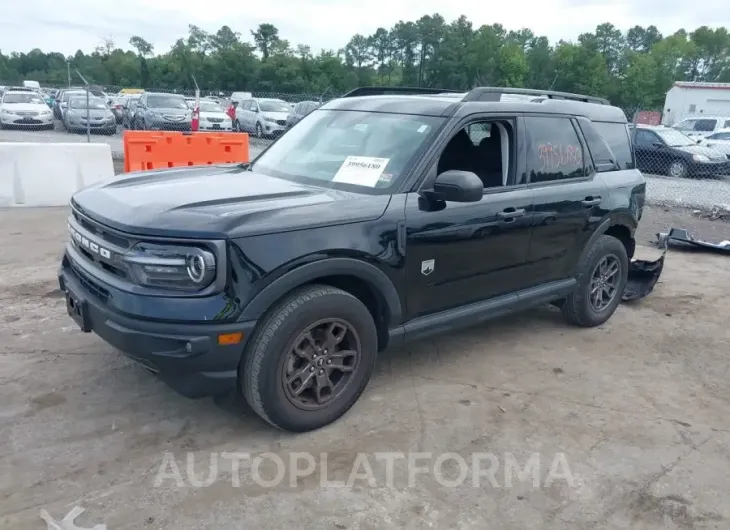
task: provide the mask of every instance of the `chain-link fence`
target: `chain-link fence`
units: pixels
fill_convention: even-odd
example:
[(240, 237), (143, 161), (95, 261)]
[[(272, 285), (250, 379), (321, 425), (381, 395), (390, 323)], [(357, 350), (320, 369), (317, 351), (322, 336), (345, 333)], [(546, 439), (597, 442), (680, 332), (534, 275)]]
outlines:
[(661, 110), (638, 110), (632, 114), (627, 113), (631, 121), (630, 129), (635, 155), (636, 166), (646, 176), (648, 183), (647, 201), (657, 204), (686, 206), (691, 208), (730, 210), (730, 117), (688, 116), (668, 123)]

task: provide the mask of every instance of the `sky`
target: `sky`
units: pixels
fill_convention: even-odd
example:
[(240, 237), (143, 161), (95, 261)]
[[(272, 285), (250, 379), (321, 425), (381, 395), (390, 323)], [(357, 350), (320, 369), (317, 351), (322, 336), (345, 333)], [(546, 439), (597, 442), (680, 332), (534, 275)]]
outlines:
[(449, 23), (463, 14), (477, 27), (486, 24), (500, 23), (508, 29), (528, 28), (555, 41), (560, 39), (573, 40), (581, 33), (593, 31), (598, 24), (609, 21), (624, 31), (635, 25), (655, 25), (666, 35), (682, 28), (690, 30), (702, 25), (730, 27), (730, 10), (726, 7), (728, 0), (704, 0), (700, 3), (684, 0), (479, 0), (472, 2), (445, 2), (441, 0), (271, 0), (243, 2), (234, 0), (218, 0), (207, 4), (199, 0), (67, 0), (60, 2), (49, 0), (5, 0), (0, 8), (0, 51), (6, 54), (13, 51), (27, 52), (34, 48), (72, 55), (79, 49), (89, 53), (106, 39), (111, 38), (119, 48), (128, 49), (130, 36), (139, 35), (154, 45), (155, 53), (165, 53), (177, 39), (186, 35), (188, 24), (194, 24), (213, 33), (223, 25), (228, 25), (246, 40), (252, 41), (250, 31), (262, 23), (272, 23), (278, 28), (280, 37), (293, 44), (308, 44), (315, 53), (322, 49), (340, 49), (356, 33), (370, 35), (380, 26), (389, 28), (400, 20), (415, 20), (426, 14), (440, 13)]

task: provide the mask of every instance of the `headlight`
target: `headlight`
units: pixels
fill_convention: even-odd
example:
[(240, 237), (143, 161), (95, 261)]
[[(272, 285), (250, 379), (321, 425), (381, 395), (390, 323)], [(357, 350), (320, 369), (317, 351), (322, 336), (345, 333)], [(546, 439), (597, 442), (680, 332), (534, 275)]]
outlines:
[(274, 123), (277, 121), (273, 118), (267, 117), (264, 117), (264, 120), (268, 122)]
[(214, 281), (216, 273), (216, 262), (214, 254), (208, 250), (199, 247), (178, 245), (174, 246), (143, 243), (139, 243), (128, 253), (123, 258), (128, 266), (130, 272), (137, 283), (147, 286), (190, 291), (198, 291), (208, 286)]
[(2, 109), (1, 111), (3, 114), (14, 115), (15, 115), (15, 112), (6, 109)]
[(711, 160), (706, 155), (698, 154), (694, 154), (693, 156), (693, 160), (696, 162), (708, 162)]

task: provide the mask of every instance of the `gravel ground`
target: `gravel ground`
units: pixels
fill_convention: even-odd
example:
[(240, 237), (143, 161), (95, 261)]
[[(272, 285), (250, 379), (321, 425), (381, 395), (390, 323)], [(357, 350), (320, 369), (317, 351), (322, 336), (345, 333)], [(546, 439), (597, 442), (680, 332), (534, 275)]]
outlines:
[[(640, 303), (622, 305), (608, 324), (590, 330), (566, 326), (556, 310), (543, 308), (382, 354), (370, 385), (352, 411), (335, 424), (314, 433), (292, 435), (271, 430), (236, 398), (191, 401), (178, 396), (149, 373), (92, 335), (80, 334), (66, 314), (54, 279), (65, 234), (65, 208), (0, 210), (0, 271), (0, 529), (33, 530), (45, 529), (41, 509), (58, 521), (77, 506), (84, 510), (75, 523), (85, 529), (104, 522), (109, 530), (131, 529), (314, 528), (319, 530), (412, 529), (666, 529), (730, 528), (730, 441), (727, 316), (730, 312), (730, 271), (726, 257), (700, 253), (669, 252), (664, 273), (654, 293)], [(640, 244), (669, 225), (683, 225), (703, 237), (730, 238), (730, 224), (696, 219), (689, 211), (648, 208), (638, 237)], [(241, 468), (233, 470), (231, 453), (240, 453)], [(277, 457), (284, 465), (283, 481), (277, 479)], [(657, 253), (644, 246), (639, 254)]]

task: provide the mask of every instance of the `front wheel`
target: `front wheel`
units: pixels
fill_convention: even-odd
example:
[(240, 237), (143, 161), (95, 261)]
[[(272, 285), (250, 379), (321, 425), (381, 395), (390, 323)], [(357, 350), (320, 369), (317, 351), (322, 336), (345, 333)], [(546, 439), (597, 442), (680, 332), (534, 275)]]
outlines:
[(269, 312), (246, 348), (239, 371), (239, 383), (247, 401), (254, 411), (266, 421), (277, 428), (293, 432), (305, 432), (320, 428), (338, 419), (352, 407), (366, 387), (372, 373), (377, 353), (377, 332), (372, 316), (363, 303), (347, 292), (325, 285), (311, 285), (295, 291)]
[(687, 174), (687, 165), (683, 161), (679, 160), (674, 160), (670, 165), (668, 171), (668, 175), (675, 178), (684, 178)]
[(576, 290), (566, 298), (561, 308), (564, 315), (570, 323), (583, 327), (593, 327), (603, 324), (613, 315), (621, 300), (628, 276), (628, 258), (626, 250), (622, 242), (615, 238), (607, 235), (601, 235), (583, 257), (579, 266), (577, 277), (578, 284)]

